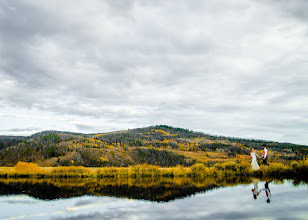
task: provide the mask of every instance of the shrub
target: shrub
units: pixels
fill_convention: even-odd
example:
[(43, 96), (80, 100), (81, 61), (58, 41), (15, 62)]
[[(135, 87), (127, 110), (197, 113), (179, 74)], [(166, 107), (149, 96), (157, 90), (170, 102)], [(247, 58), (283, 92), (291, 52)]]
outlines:
[(123, 168), (109, 167), (106, 167), (102, 168), (98, 170), (97, 171), (96, 175), (101, 178), (106, 177), (118, 177), (116, 176), (121, 175), (121, 173), (119, 173), (119, 170), (123, 169), (127, 169), (128, 168)]
[(19, 173), (24, 174), (34, 174), (39, 172), (40, 171), (40, 167), (35, 163), (29, 162), (31, 163), (23, 162), (19, 161), (14, 167), (14, 170)]
[(290, 172), (290, 168), (287, 166), (281, 163), (273, 163), (269, 166), (261, 166), (261, 170), (267, 177), (267, 175), (277, 177), (285, 176), (286, 175)]
[(86, 177), (90, 176), (91, 173), (90, 170), (87, 169), (81, 166), (75, 167), (77, 166), (70, 166), (68, 167), (61, 167), (53, 168), (51, 172), (50, 173), (51, 176), (56, 177)]
[(228, 171), (234, 171), (234, 172), (238, 171), (239, 166), (238, 165), (238, 164), (232, 161), (230, 162), (226, 162), (220, 165), (223, 167), (223, 170)]
[(172, 168), (172, 175), (175, 176), (187, 176), (187, 175), (190, 170), (191, 173), (191, 169), (189, 168), (184, 168), (183, 166), (179, 165), (175, 166), (177, 167)]
[(137, 176), (152, 176), (159, 175), (160, 171), (159, 172), (159, 167), (154, 165), (143, 164), (141, 165), (136, 165), (132, 167), (132, 172)]
[(208, 168), (203, 164), (202, 163), (198, 163), (196, 164), (195, 164), (190, 167), (191, 169), (192, 175), (197, 176), (206, 175), (207, 171)]
[(294, 161), (292, 161), (291, 164), (291, 168), (295, 170), (299, 167), (299, 166), (298, 162)]

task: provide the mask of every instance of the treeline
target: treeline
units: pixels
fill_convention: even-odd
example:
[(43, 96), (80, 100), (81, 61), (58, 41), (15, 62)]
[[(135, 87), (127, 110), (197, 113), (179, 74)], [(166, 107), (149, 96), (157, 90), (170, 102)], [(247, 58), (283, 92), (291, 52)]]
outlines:
[[(102, 152), (90, 150), (85, 148), (81, 146), (77, 148), (69, 145), (69, 141), (70, 142), (80, 143), (85, 137), (82, 135), (66, 132), (65, 133), (59, 132), (54, 132), (56, 133), (50, 131), (46, 132), (38, 133), (18, 143), (14, 146), (5, 149), (0, 151), (0, 166), (11, 166), (15, 164), (19, 161), (32, 162), (58, 157), (57, 165), (61, 165), (65, 166), (72, 165), (94, 166), (94, 167), (103, 165), (103, 163), (100, 159)], [(65, 157), (68, 153), (72, 153), (71, 157), (60, 159), (60, 157)]]
[(187, 159), (185, 156), (176, 154), (165, 150), (159, 150), (151, 148), (149, 149), (140, 149), (140, 148), (136, 150), (136, 161), (143, 164), (145, 163), (153, 165), (156, 165), (164, 167), (177, 166), (177, 165), (190, 166), (196, 163), (196, 161)]
[[(151, 146), (159, 148), (163, 148), (168, 147), (172, 149), (176, 149), (192, 151), (194, 150), (211, 151), (222, 150), (228, 154), (228, 156), (233, 157), (237, 154), (249, 154), (250, 150), (248, 150), (252, 147), (258, 150), (262, 149), (262, 144), (266, 144), (271, 151), (281, 152), (281, 159), (292, 160), (306, 159), (308, 152), (308, 147), (303, 145), (298, 145), (287, 143), (282, 143), (262, 140), (227, 137), (211, 135), (200, 132), (194, 132), (190, 130), (163, 125), (158, 126), (152, 126), (145, 128), (132, 129), (125, 132), (114, 133), (95, 136), (95, 138), (110, 144), (129, 147), (142, 146), (142, 147)], [(191, 141), (199, 138), (203, 138), (211, 142), (203, 142), (193, 141), (196, 143), (200, 143), (193, 146)], [(187, 145), (191, 144), (191, 146)]]
[(30, 136), (21, 138), (18, 142), (12, 146), (8, 148), (0, 150), (0, 165), (5, 165), (10, 166), (21, 160), (29, 162), (40, 160), (48, 159), (54, 157), (64, 156), (68, 152), (74, 151), (74, 149), (68, 146), (68, 142), (74, 140), (78, 143), (84, 136), (84, 135), (68, 132), (48, 131), (40, 132)]
[[(53, 161), (51, 166), (81, 166), (92, 167), (121, 166), (125, 167), (138, 164), (144, 163), (166, 167), (180, 165), (185, 166), (190, 166), (198, 162), (202, 162), (210, 166), (223, 162), (221, 159), (228, 160), (226, 159), (241, 160), (246, 157), (249, 161), (250, 146), (260, 151), (262, 143), (266, 143), (272, 155), (271, 160), (280, 162), (284, 161), (299, 160), (307, 158), (308, 146), (258, 140), (216, 136), (181, 128), (177, 128), (164, 125), (159, 125), (116, 132), (99, 134), (85, 134), (69, 132), (51, 131), (46, 131), (37, 133), (28, 137), (7, 137), (0, 136), (0, 166), (12, 166), (19, 161), (32, 162), (44, 161), (50, 159)], [(204, 156), (208, 158), (199, 161), (197, 153), (199, 152), (209, 152)], [(239, 155), (243, 156), (242, 159), (238, 159)]]
[(26, 137), (18, 136), (0, 136), (0, 150), (5, 149), (11, 146), (17, 145), (17, 144), (22, 142), (25, 138)]
[(155, 141), (171, 140), (175, 138), (177, 139), (184, 138), (182, 139), (201, 137), (202, 133), (190, 131), (191, 130), (180, 128), (174, 128), (170, 126), (162, 125), (157, 126), (152, 126), (144, 128), (129, 129), (128, 131), (112, 133), (110, 134), (104, 134), (100, 136), (94, 137), (108, 143), (112, 144), (114, 143), (125, 144), (129, 146), (145, 146), (150, 142), (156, 145)]
[(45, 136), (47, 136), (51, 134), (55, 134), (60, 136), (63, 137), (88, 137), (93, 135), (87, 134), (79, 133), (64, 131), (51, 130), (47, 130), (47, 131), (38, 132), (28, 137), (31, 139), (32, 138), (39, 138)]
[[(271, 141), (255, 139), (248, 139), (231, 137), (215, 136), (211, 135), (210, 137), (214, 140), (227, 140), (233, 143), (243, 144), (243, 145), (254, 148), (260, 150), (262, 149), (262, 144), (266, 144), (268, 148), (274, 151), (276, 151), (284, 153), (288, 153), (292, 152), (298, 156), (291, 158), (286, 157), (286, 159), (303, 159), (307, 157), (308, 151), (308, 146), (306, 145), (300, 145), (289, 143), (283, 143)], [(205, 136), (208, 137), (208, 135)]]
[(204, 143), (199, 145), (200, 150), (207, 152), (221, 151), (226, 152), (229, 157), (234, 157), (238, 154), (244, 154), (248, 155), (250, 153), (250, 149), (248, 146), (236, 144), (217, 143)]
[(59, 145), (59, 144), (63, 138), (56, 134), (51, 134), (47, 135), (44, 135), (37, 138), (28, 138), (14, 146), (0, 151), (0, 165), (3, 166), (3, 165), (10, 166), (21, 160), (29, 162), (36, 161), (40, 159), (45, 159), (64, 155), (69, 149), (64, 146)]

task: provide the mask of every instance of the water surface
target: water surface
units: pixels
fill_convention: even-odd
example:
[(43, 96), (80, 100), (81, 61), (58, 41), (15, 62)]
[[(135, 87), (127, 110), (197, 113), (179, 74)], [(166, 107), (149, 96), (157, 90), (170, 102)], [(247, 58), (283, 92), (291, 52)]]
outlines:
[(290, 180), (266, 180), (237, 178), (233, 179), (221, 179), (206, 178), (202, 179), (178, 178), (174, 179), (168, 178), (145, 178), (143, 179), (107, 179), (98, 181), (90, 180), (0, 180), (0, 219), (95, 219), (308, 219), (308, 189), (305, 182), (297, 182)]

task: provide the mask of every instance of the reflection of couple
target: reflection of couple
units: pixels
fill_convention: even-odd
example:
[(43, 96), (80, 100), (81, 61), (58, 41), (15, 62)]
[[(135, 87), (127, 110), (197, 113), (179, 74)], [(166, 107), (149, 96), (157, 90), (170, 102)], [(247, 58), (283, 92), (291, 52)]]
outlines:
[(258, 185), (259, 181), (258, 179), (254, 179), (253, 181), (254, 187), (255, 188), (251, 190), (253, 194), (253, 198), (256, 199), (257, 199), (257, 195), (258, 197), (260, 193), (263, 189), (264, 190), (267, 197), (267, 203), (270, 203), (271, 196), (271, 192), (270, 191), (269, 186), (268, 186), (271, 181), (266, 181), (264, 185), (264, 188), (259, 191), (258, 189)]
[(257, 162), (257, 156), (258, 158), (262, 158), (263, 162), (264, 163), (262, 164), (269, 165), (267, 162), (267, 153), (268, 151), (265, 144), (262, 145), (263, 149), (263, 153), (262, 157), (261, 157), (255, 152), (254, 148), (251, 148), (251, 151), (250, 156), (252, 160), (251, 165), (253, 170), (257, 170), (260, 169), (260, 168)]

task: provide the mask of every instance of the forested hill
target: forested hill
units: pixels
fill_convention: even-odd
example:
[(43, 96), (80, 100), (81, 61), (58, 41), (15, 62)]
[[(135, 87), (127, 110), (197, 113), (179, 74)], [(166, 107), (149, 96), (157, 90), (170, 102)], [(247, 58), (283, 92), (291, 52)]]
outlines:
[(306, 159), (308, 151), (308, 146), (274, 142), (261, 140), (245, 139), (211, 135), (180, 128), (176, 128), (164, 125), (143, 128), (129, 129), (129, 130), (96, 134), (87, 134), (56, 131), (45, 131), (26, 137), (0, 136), (0, 166), (14, 166), (18, 161), (33, 162), (37, 163), (41, 166), (68, 166), (70, 165), (95, 167), (102, 166), (126, 166), (144, 163), (162, 166), (174, 166), (178, 165), (189, 166), (196, 163), (204, 163), (208, 166), (212, 166), (216, 163), (221, 163), (226, 161), (245, 162), (249, 162), (249, 148), (253, 146), (261, 156), (261, 144), (264, 143), (268, 145), (270, 161), (284, 161)]

